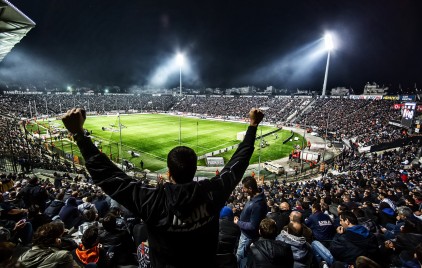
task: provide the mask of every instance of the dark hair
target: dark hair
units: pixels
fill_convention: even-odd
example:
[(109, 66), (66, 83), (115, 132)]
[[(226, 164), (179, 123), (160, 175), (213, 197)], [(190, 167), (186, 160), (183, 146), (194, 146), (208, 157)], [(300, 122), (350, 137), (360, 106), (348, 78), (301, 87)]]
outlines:
[(339, 206), (340, 208), (340, 209), (342, 212), (349, 211), (348, 207), (344, 204), (339, 204), (338, 208)]
[(352, 225), (356, 225), (358, 224), (358, 220), (356, 216), (352, 212), (348, 211), (343, 211), (345, 212), (342, 212), (339, 216), (340, 219), (344, 220), (348, 220)]
[(95, 211), (93, 211), (95, 210), (91, 208), (89, 209), (85, 209), (83, 212), (83, 216), (90, 222), (91, 222), (95, 221), (96, 217), (97, 216)]
[(321, 207), (320, 203), (315, 202), (312, 206), (312, 208), (313, 208), (317, 211), (321, 211)]
[(54, 222), (48, 223), (43, 225), (39, 227), (38, 228), (35, 233), (33, 239), (33, 244), (44, 248), (54, 246), (56, 242), (56, 239), (61, 237), (64, 231), (64, 226), (62, 222), (58, 222), (56, 221)]
[(419, 263), (422, 263), (422, 243), (419, 243), (415, 249), (416, 257)]
[(243, 178), (242, 182), (243, 186), (247, 188), (251, 188), (252, 191), (256, 193), (258, 192), (258, 188), (257, 184), (256, 179), (250, 176), (246, 176), (248, 177)]
[(363, 210), (359, 208), (357, 208), (353, 209), (353, 211), (354, 215), (358, 218), (362, 218), (365, 217), (365, 213), (364, 210)]
[(110, 232), (115, 229), (116, 229), (117, 224), (116, 223), (116, 216), (114, 214), (110, 213), (108, 213), (102, 220), (102, 224), (104, 229), (109, 232)]
[(83, 245), (86, 249), (89, 249), (95, 246), (98, 242), (98, 228), (95, 226), (89, 226), (84, 232), (82, 236), (81, 241)]
[(175, 182), (181, 184), (191, 182), (194, 178), (197, 167), (197, 156), (195, 152), (191, 148), (184, 146), (179, 146), (172, 149), (168, 154), (167, 159), (167, 163), (169, 171), (172, 177)]
[(38, 182), (38, 177), (37, 176), (33, 176), (29, 179), (28, 183), (31, 184), (37, 184)]
[(275, 239), (277, 235), (277, 227), (276, 223), (273, 219), (265, 218), (260, 222), (259, 229), (261, 237), (267, 239)]
[(64, 195), (64, 192), (60, 192), (56, 195), (56, 199), (59, 200), (63, 201), (65, 193)]

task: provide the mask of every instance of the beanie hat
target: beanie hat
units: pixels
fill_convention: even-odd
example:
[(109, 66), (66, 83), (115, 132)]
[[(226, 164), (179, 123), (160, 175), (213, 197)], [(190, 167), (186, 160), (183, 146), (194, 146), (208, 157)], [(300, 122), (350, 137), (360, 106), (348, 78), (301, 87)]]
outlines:
[(224, 206), (220, 212), (220, 219), (225, 218), (229, 220), (233, 220), (234, 217), (232, 209), (228, 208), (230, 207), (225, 206), (225, 208)]

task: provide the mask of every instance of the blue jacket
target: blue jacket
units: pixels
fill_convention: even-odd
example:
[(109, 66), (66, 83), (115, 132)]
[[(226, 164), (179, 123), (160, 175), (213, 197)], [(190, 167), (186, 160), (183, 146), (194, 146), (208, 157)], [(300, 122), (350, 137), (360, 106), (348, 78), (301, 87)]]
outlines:
[(259, 238), (259, 225), (261, 220), (265, 218), (268, 210), (266, 203), (266, 199), (263, 191), (257, 195), (252, 198), (246, 203), (244, 208), (240, 216), (240, 218), (237, 224), (240, 228), (242, 233), (247, 237), (254, 240)]
[(311, 229), (316, 240), (320, 241), (327, 240), (332, 240), (334, 236), (335, 232), (335, 228), (329, 216), (320, 211), (318, 211), (314, 213), (305, 221), (306, 226), (307, 226)]

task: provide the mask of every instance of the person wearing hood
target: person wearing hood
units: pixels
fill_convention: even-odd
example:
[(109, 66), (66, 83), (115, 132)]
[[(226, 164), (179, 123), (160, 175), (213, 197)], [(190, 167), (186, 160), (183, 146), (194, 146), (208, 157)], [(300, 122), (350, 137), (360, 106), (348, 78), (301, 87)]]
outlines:
[(350, 265), (354, 265), (358, 256), (365, 256), (375, 261), (379, 260), (379, 250), (377, 238), (365, 227), (358, 224), (358, 218), (351, 212), (347, 211), (340, 214), (340, 226), (336, 228), (337, 233), (331, 243), (329, 250), (318, 241), (314, 241), (311, 245), (315, 256), (319, 262), (324, 261), (330, 266), (335, 262), (341, 262)]
[(65, 203), (63, 200), (64, 196), (64, 192), (61, 192), (57, 194), (56, 197), (49, 205), (45, 210), (44, 213), (46, 215), (51, 219), (55, 216), (58, 215), (61, 209), (65, 204)]
[(106, 253), (102, 246), (99, 242), (98, 228), (95, 226), (90, 226), (83, 234), (81, 240), (82, 244), (81, 242), (77, 248), (71, 252), (74, 260), (82, 267), (86, 267), (87, 264), (96, 264), (98, 268), (104, 268), (108, 267), (107, 258)]
[(276, 240), (281, 241), (285, 243), (290, 246), (293, 253), (294, 263), (294, 268), (308, 268), (311, 266), (313, 257), (312, 250), (310, 244), (306, 240), (306, 238), (300, 233), (303, 233), (303, 228), (306, 226), (296, 221), (291, 221), (281, 233), (277, 236)]
[(233, 219), (234, 221), (234, 215), (232, 209), (225, 205), (220, 212), (219, 229), (219, 235), (218, 254), (233, 254), (237, 248), (238, 240), (240, 236), (240, 229), (238, 225), (234, 224)]
[(287, 268), (294, 267), (294, 259), (292, 250), (290, 246), (284, 242), (280, 240), (276, 240), (277, 234), (277, 227), (276, 223), (273, 219), (265, 218), (260, 222), (259, 229), (260, 238), (256, 241), (251, 244), (249, 251), (251, 251), (247, 255), (247, 263), (246, 267), (251, 268)]
[(80, 213), (77, 206), (76, 200), (74, 197), (70, 197), (66, 202), (65, 206), (62, 207), (58, 215), (65, 225), (66, 228), (69, 229), (73, 227), (73, 224), (76, 219), (80, 216)]
[(167, 155), (168, 181), (153, 187), (141, 181), (137, 181), (126, 174), (119, 168), (103, 153), (96, 147), (90, 138), (86, 136), (83, 126), (86, 119), (86, 112), (79, 108), (73, 108), (66, 113), (62, 119), (65, 126), (73, 136), (85, 160), (86, 167), (89, 172), (94, 183), (100, 187), (105, 193), (125, 207), (136, 216), (144, 220), (148, 228), (149, 255), (152, 267), (201, 267), (206, 268), (216, 267), (216, 256), (218, 244), (219, 220), (219, 214), (234, 189), (240, 182), (247, 168), (254, 149), (257, 128), (265, 115), (258, 109), (252, 108), (249, 113), (250, 122), (243, 141), (239, 145), (232, 157), (220, 171), (220, 175), (208, 180), (194, 181), (198, 157), (193, 149), (185, 146), (178, 146), (172, 149)]

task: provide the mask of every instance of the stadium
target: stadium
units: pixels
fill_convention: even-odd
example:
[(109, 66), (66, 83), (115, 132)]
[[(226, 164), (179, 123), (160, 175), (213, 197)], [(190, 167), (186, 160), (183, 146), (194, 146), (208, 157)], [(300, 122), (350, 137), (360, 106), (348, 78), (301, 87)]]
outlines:
[[(182, 71), (192, 76), (179, 54), (179, 66), (162, 68), (157, 79), (175, 71), (178, 81), (170, 81), (171, 86), (96, 86), (81, 81), (65, 87), (41, 85), (23, 81), (5, 81), (0, 70), (0, 247), (0, 267), (38, 267), (64, 265), (68, 267), (414, 267), (421, 267), (422, 255), (422, 153), (420, 127), (422, 105), (418, 88), (397, 90), (374, 83), (362, 84), (362, 94), (357, 94), (352, 88), (340, 87), (326, 89), (332, 48), (327, 48), (324, 55), (325, 74), (322, 90), (283, 90), (272, 87), (198, 87), (182, 85)], [(0, 15), (0, 60), (4, 59), (19, 43), (31, 38), (30, 33), (37, 25), (8, 1), (1, 0)], [(82, 122), (81, 131), (73, 131)], [(6, 63), (1, 68), (13, 68)], [(84, 111), (71, 111), (75, 107)]]

